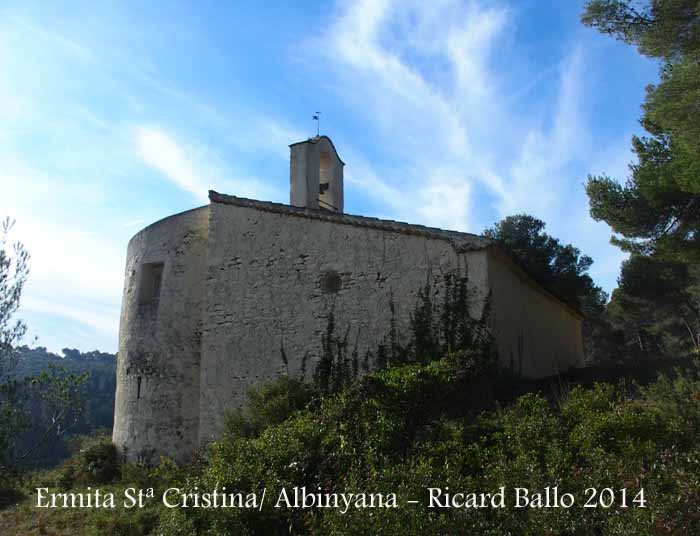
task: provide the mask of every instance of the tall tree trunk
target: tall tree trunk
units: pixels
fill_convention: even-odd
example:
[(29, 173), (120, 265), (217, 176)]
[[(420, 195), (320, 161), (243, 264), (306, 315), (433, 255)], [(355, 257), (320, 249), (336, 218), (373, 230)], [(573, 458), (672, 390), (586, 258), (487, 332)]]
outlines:
[(700, 350), (700, 342), (698, 339), (698, 335), (696, 335), (684, 315), (680, 315), (689, 333), (693, 347), (696, 352)]

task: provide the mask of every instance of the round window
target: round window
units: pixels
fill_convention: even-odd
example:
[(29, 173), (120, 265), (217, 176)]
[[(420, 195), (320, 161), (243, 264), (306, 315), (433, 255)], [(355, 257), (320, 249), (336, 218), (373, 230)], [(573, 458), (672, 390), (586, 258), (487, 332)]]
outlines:
[(321, 287), (324, 292), (329, 293), (337, 293), (342, 287), (342, 280), (340, 276), (337, 272), (333, 271), (329, 271), (324, 273), (321, 279)]

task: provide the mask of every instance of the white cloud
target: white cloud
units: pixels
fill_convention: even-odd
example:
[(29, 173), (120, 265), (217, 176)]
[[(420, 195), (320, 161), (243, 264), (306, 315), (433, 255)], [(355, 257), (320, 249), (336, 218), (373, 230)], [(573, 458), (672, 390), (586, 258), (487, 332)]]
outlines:
[[(290, 117), (280, 118), (254, 108), (245, 94), (218, 101), (204, 84), (188, 87), (185, 79), (163, 67), (157, 47), (145, 54), (133, 53), (163, 28), (140, 18), (143, 28), (124, 27), (127, 18), (114, 21), (107, 40), (92, 27), (83, 31), (72, 17), (55, 18), (38, 9), (33, 16), (17, 17), (2, 7), (0, 17), (0, 95), (0, 216), (10, 214), (18, 220), (16, 234), (34, 254), (23, 310), (58, 344), (86, 348), (86, 342), (115, 350), (126, 242), (137, 227), (194, 203), (206, 203), (209, 188), (245, 197), (286, 202), (288, 144), (306, 138)], [(348, 198), (371, 198), (376, 216), (476, 232), (505, 214), (527, 211), (547, 220), (549, 232), (575, 244), (596, 259), (593, 274), (613, 281), (621, 255), (607, 243), (610, 229), (589, 219), (582, 185), (587, 170), (623, 177), (629, 155), (629, 132), (620, 133), (620, 142), (594, 148), (585, 106), (590, 90), (591, 50), (572, 42), (570, 49), (538, 71), (527, 67), (542, 62), (528, 56), (528, 49), (513, 47), (520, 12), (497, 2), (470, 0), (366, 0), (340, 3), (318, 38), (308, 43), (298, 76), (324, 100), (330, 87), (338, 110), (361, 123), (361, 142), (342, 126), (333, 137), (345, 157)], [(147, 192), (164, 184), (145, 169), (149, 168), (176, 187), (176, 195), (160, 197), (156, 208)], [(123, 180), (137, 185), (143, 204), (114, 187)], [(292, 82), (277, 94), (296, 89)]]
[[(38, 299), (30, 295), (25, 299), (22, 307), (22, 311), (38, 314), (45, 314), (62, 317), (78, 324), (86, 326), (100, 339), (113, 341), (109, 349), (113, 351), (116, 347), (115, 330), (119, 322), (119, 310), (114, 308), (100, 311), (93, 307), (88, 309), (78, 306), (71, 306), (67, 302), (52, 300)], [(41, 337), (37, 340), (41, 344)]]
[(128, 221), (122, 224), (122, 227), (127, 228), (134, 228), (132, 227), (142, 226), (148, 223), (145, 219), (140, 218), (134, 220)]
[(556, 211), (571, 198), (570, 184), (566, 179), (567, 172), (566, 166), (586, 153), (587, 129), (579, 108), (582, 97), (578, 92), (581, 84), (582, 52), (577, 47), (565, 60), (560, 68), (558, 99), (554, 104), (551, 125), (548, 129), (541, 125), (535, 125), (527, 131), (517, 157), (508, 171), (508, 190), (503, 193), (498, 210), (502, 217), (517, 212), (530, 212), (548, 221), (557, 216)]
[(287, 163), (290, 155), (289, 145), (306, 139), (312, 135), (312, 131), (304, 132), (280, 119), (267, 116), (263, 113), (255, 114), (253, 110), (237, 112), (237, 120), (227, 123), (222, 141), (229, 145), (242, 156), (263, 155), (267, 158), (271, 156), (282, 162)]
[[(338, 79), (337, 86), (342, 97), (374, 126), (385, 150), (404, 162), (401, 171), (408, 172), (402, 179), (410, 184), (402, 187), (403, 206), (416, 206), (427, 224), (467, 228), (477, 224), (469, 215), (474, 182), (482, 182), (495, 191), (503, 192), (503, 180), (488, 162), (490, 155), (481, 148), (480, 132), (492, 128), (490, 114), (495, 113), (497, 97), (491, 94), (495, 76), (488, 68), (489, 60), (509, 17), (507, 10), (498, 8), (482, 9), (478, 4), (447, 1), (427, 4), (420, 2), (364, 2), (353, 4), (341, 13), (328, 33), (309, 46), (333, 45), (325, 48), (328, 67)], [(353, 173), (353, 180), (359, 186), (367, 186), (370, 194), (386, 197), (386, 188), (377, 187), (377, 181)], [(382, 176), (382, 182), (391, 182), (396, 178), (374, 171), (372, 176)], [(406, 190), (413, 191), (413, 200), (406, 199)]]
[[(535, 72), (525, 66), (538, 63), (521, 48), (513, 48), (513, 32), (520, 14), (501, 4), (476, 1), (441, 0), (437, 1), (367, 1), (338, 4), (333, 24), (317, 39), (310, 40), (307, 49), (309, 58), (316, 58), (322, 49), (324, 80), (367, 127), (368, 137), (381, 148), (386, 161), (401, 162), (400, 167), (357, 159), (358, 150), (345, 140), (344, 147), (350, 146), (347, 171), (349, 187), (360, 189), (383, 207), (381, 216), (476, 232), (508, 214), (528, 212), (547, 221), (549, 233), (575, 244), (601, 261), (593, 274), (602, 276), (609, 287), (621, 256), (608, 242), (610, 231), (604, 224), (595, 224), (588, 215), (588, 204), (582, 185), (585, 178), (584, 164), (599, 160), (604, 168), (619, 161), (619, 154), (600, 156), (592, 141), (592, 127), (585, 117), (590, 74), (588, 51), (582, 43), (572, 42), (559, 61)], [(533, 95), (533, 88), (546, 84), (546, 90)], [(584, 236), (576, 222), (586, 222)]]
[[(59, 176), (49, 177), (40, 171), (15, 163), (6, 155), (0, 154), (0, 181), (4, 195), (0, 201), (0, 215), (9, 216), (16, 220), (10, 239), (22, 242), (30, 254), (30, 275), (24, 290), (19, 316), (27, 321), (31, 333), (40, 335), (38, 343), (46, 344), (53, 350), (60, 350), (60, 344), (85, 347), (86, 343), (115, 352), (122, 286), (125, 244), (115, 243), (99, 222), (67, 221), (50, 206), (50, 200), (56, 196), (56, 188), (70, 190), (68, 183)], [(67, 323), (82, 326), (86, 339), (71, 342), (65, 335)], [(49, 333), (36, 333), (36, 322), (48, 324)], [(41, 338), (48, 335), (49, 342)]]
[[(158, 187), (139, 180), (148, 167), (155, 170), (198, 203), (206, 203), (208, 188), (247, 197), (286, 200), (274, 186), (231, 166), (210, 147), (189, 141), (199, 134), (229, 135), (232, 122), (203, 99), (182, 90), (156, 69), (148, 69), (148, 55), (136, 60), (127, 52), (131, 44), (91, 39), (90, 32), (65, 32), (66, 26), (46, 24), (52, 16), (24, 17), (4, 8), (0, 8), (0, 69), (7, 76), (0, 76), (0, 215), (17, 219), (13, 237), (23, 242), (31, 253), (31, 272), (22, 300), (20, 315), (29, 323), (30, 333), (39, 335), (39, 343), (57, 351), (63, 346), (116, 350), (126, 244), (137, 227), (167, 214), (168, 207), (154, 206), (146, 196), (143, 203), (134, 204), (135, 196)], [(256, 152), (266, 151), (292, 132), (282, 123), (269, 119), (255, 123), (267, 132)], [(156, 125), (158, 117), (190, 134), (180, 137)], [(193, 202), (173, 196), (161, 202), (178, 208)], [(138, 184), (139, 194), (118, 190), (122, 181)], [(175, 119), (167, 114), (176, 109)], [(115, 36), (124, 29), (114, 28)]]
[(273, 185), (253, 177), (234, 177), (232, 172), (226, 168), (221, 159), (209, 148), (202, 146), (183, 145), (175, 141), (172, 135), (157, 127), (151, 126), (140, 126), (135, 129), (135, 140), (137, 153), (144, 162), (158, 171), (166, 178), (188, 193), (199, 202), (204, 204), (208, 203), (208, 190), (212, 189), (242, 197), (261, 199), (279, 199), (281, 194)]
[(154, 127), (139, 127), (136, 131), (136, 140), (138, 153), (145, 163), (156, 169), (165, 177), (190, 194), (201, 203), (207, 203), (208, 198), (207, 194), (208, 188), (206, 183), (193, 168), (189, 160), (183, 153), (180, 147), (164, 132)]
[(434, 225), (449, 229), (469, 231), (470, 226), (469, 212), (471, 200), (471, 186), (468, 182), (455, 179), (454, 170), (446, 170), (442, 172), (438, 170), (431, 174), (430, 178), (419, 192), (419, 201), (417, 212), (422, 215), (424, 219)]
[(30, 21), (14, 12), (7, 11), (0, 13), (9, 23), (10, 25), (29, 38), (34, 41), (39, 41), (45, 46), (52, 50), (59, 49), (61, 52), (66, 53), (83, 62), (91, 62), (95, 60), (93, 53), (89, 48), (74, 40), (58, 32), (48, 30), (42, 27), (32, 24)]

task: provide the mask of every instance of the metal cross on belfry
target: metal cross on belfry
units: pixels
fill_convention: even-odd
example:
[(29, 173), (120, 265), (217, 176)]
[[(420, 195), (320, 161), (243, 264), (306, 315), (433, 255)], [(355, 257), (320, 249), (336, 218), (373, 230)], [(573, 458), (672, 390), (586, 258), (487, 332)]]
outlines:
[(317, 123), (317, 138), (320, 134), (320, 116), (321, 112), (319, 111), (317, 111), (312, 117)]

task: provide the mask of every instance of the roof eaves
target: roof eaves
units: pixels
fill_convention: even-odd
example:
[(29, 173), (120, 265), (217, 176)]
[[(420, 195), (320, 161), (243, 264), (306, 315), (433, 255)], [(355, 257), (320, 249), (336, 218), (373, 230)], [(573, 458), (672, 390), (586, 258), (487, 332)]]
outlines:
[(298, 207), (284, 204), (265, 201), (260, 201), (223, 194), (210, 190), (209, 195), (210, 202), (238, 206), (293, 216), (332, 222), (360, 227), (376, 229), (405, 234), (429, 237), (449, 241), (458, 252), (463, 252), (484, 249), (490, 245), (491, 241), (487, 238), (472, 234), (446, 230), (426, 226), (376, 218), (339, 213), (321, 209), (313, 209), (305, 207)]

